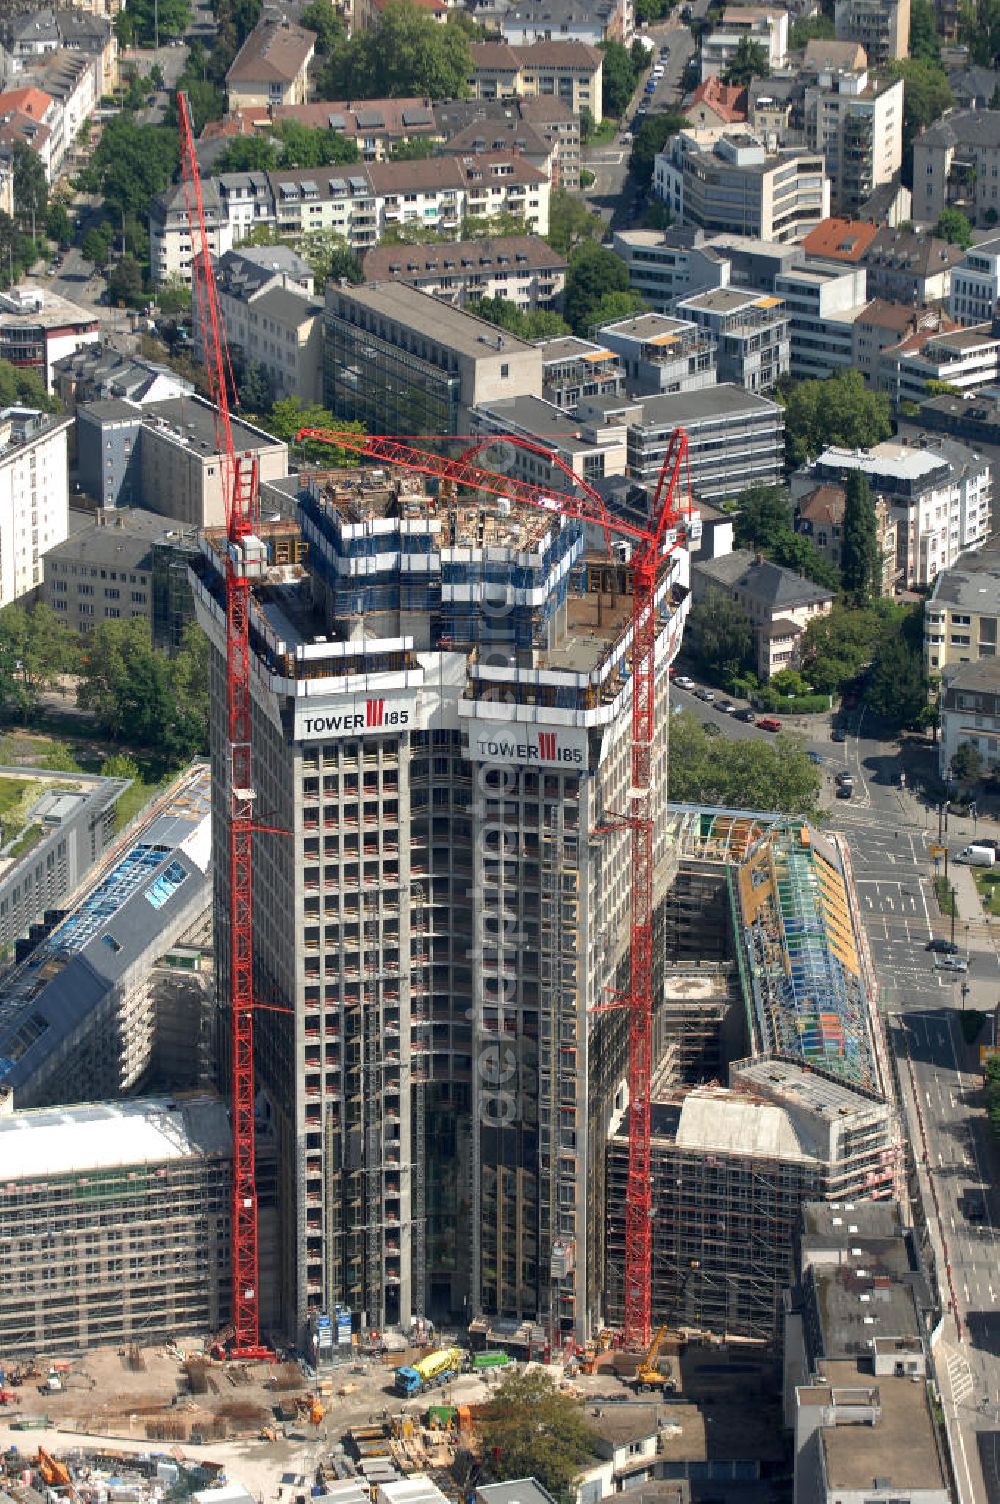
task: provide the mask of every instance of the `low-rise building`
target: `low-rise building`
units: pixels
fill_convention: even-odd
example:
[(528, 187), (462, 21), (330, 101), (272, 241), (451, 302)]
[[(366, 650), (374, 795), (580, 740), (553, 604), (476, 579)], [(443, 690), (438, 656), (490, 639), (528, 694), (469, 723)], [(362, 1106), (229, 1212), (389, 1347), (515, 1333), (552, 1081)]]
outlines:
[(26, 368), (36, 371), (50, 393), (53, 389), (53, 367), (59, 359), (99, 339), (98, 321), (94, 313), (32, 283), (22, 283), (0, 294), (0, 358), (22, 369)]
[(80, 404), (112, 398), (123, 398), (141, 405), (190, 394), (194, 391), (193, 383), (181, 376), (170, 367), (138, 356), (128, 355), (107, 343), (92, 343), (56, 360), (52, 366), (53, 391), (68, 414), (73, 415)]
[(866, 221), (848, 220), (832, 216), (818, 224), (804, 239), (802, 245), (807, 261), (836, 262), (854, 266), (861, 264), (866, 251), (878, 232), (878, 225)]
[(570, 411), (576, 408), (580, 401), (591, 397), (618, 396), (625, 390), (626, 366), (615, 350), (602, 344), (574, 336), (564, 336), (541, 342), (544, 399), (562, 411)]
[(866, 305), (866, 274), (863, 270), (848, 264), (806, 264), (780, 274), (775, 278), (775, 295), (782, 299), (789, 319), (790, 337), (790, 373), (795, 380), (820, 379), (853, 366), (854, 324)]
[[(795, 501), (795, 529), (809, 538), (816, 548), (839, 570), (842, 562), (846, 492), (841, 484), (822, 482), (799, 492), (793, 482), (792, 494)], [(896, 523), (883, 495), (875, 495), (874, 501), (877, 541), (881, 561), (880, 588), (881, 595), (890, 596), (894, 593), (897, 569)]]
[(877, 385), (879, 376), (883, 351), (898, 346), (902, 340), (919, 331), (936, 332), (940, 329), (940, 314), (935, 310), (922, 310), (903, 304), (873, 298), (859, 313), (854, 321), (852, 346), (853, 366), (860, 371), (867, 385)]
[(599, 337), (621, 358), (632, 395), (645, 395), (696, 390), (715, 385), (718, 380), (715, 337), (693, 320), (648, 313), (603, 326)]
[[(64, 542), (49, 550), (44, 559), (44, 581), (42, 597), (72, 631), (85, 636), (103, 621), (140, 617), (149, 621), (155, 642), (172, 644), (178, 630), (172, 614), (168, 621), (156, 621), (157, 594), (154, 589), (154, 545), (160, 541), (186, 559), (197, 551), (196, 529), (172, 527), (164, 516), (141, 508), (119, 509), (96, 512), (87, 526), (74, 528)], [(187, 620), (193, 620), (193, 603), (188, 589)]]
[(14, 77), (29, 76), (38, 59), (63, 49), (87, 54), (99, 60), (101, 89), (109, 92), (118, 84), (118, 46), (116, 33), (108, 16), (78, 5), (42, 5), (21, 15), (12, 17), (7, 25), (6, 43)]
[(869, 297), (902, 303), (915, 307), (928, 303), (946, 303), (949, 297), (952, 268), (962, 260), (964, 254), (960, 248), (936, 237), (911, 230), (883, 228), (875, 236), (860, 259), (867, 272)]
[(308, 68), (315, 52), (316, 34), (290, 22), (262, 19), (247, 37), (230, 66), (226, 75), (227, 105), (230, 110), (248, 106), (304, 105), (308, 98)]
[(946, 780), (951, 775), (952, 761), (960, 746), (969, 742), (981, 756), (983, 777), (993, 777), (1000, 768), (1000, 658), (987, 657), (974, 662), (957, 662), (943, 669), (939, 705), (940, 720), (939, 743), (939, 774)]
[(767, 8), (744, 5), (729, 5), (724, 9), (720, 23), (714, 30), (701, 39), (701, 78), (703, 82), (713, 76), (723, 75), (737, 54), (740, 42), (746, 39), (756, 42), (765, 50), (770, 71), (780, 71), (785, 62), (788, 49), (789, 14), (784, 8)]
[(679, 317), (689, 320), (710, 334), (715, 344), (718, 379), (754, 392), (770, 392), (789, 371), (790, 361), (789, 317), (783, 299), (774, 295), (728, 287), (696, 293), (678, 302), (675, 309)]
[(830, 198), (823, 157), (800, 147), (770, 151), (766, 143), (746, 127), (729, 127), (725, 132), (684, 129), (676, 133), (655, 159), (653, 189), (677, 220), (716, 234), (731, 232), (765, 240), (782, 242), (800, 240), (829, 214)]
[(1000, 626), (1000, 548), (985, 547), (960, 556), (953, 565), (938, 574), (924, 612), (924, 663), (928, 675), (937, 675), (953, 665), (997, 658)]
[(705, 288), (729, 285), (730, 267), (728, 260), (710, 245), (703, 231), (695, 227), (674, 225), (665, 232), (644, 229), (613, 232), (613, 249), (627, 268), (631, 289), (637, 293), (658, 313), (669, 313), (679, 298)]
[(897, 59), (905, 59), (909, 52), (910, 0), (835, 0), (835, 30), (837, 39), (853, 41), (864, 47), (869, 61), (873, 67), (883, 67)]
[(952, 268), (949, 302), (949, 313), (953, 319), (964, 325), (988, 324), (995, 318), (1000, 300), (1000, 237), (980, 242), (967, 250), (963, 259)]
[(505, 453), (504, 471), (537, 486), (565, 491), (566, 487), (565, 473), (546, 456), (551, 452), (575, 475), (591, 484), (608, 477), (624, 475), (626, 467), (626, 435), (619, 424), (582, 421), (578, 412), (571, 417), (546, 400), (533, 397), (514, 397), (480, 403), (470, 416), (470, 432), (474, 434), (516, 435), (544, 448), (545, 454), (511, 445)]
[(401, 282), (355, 287), (329, 285), (326, 290), (324, 362), (324, 403), (340, 419), (361, 421), (369, 432), (388, 434), (461, 434), (473, 408), (510, 396), (542, 396), (542, 350), (466, 312), (451, 307)]
[(995, 217), (1000, 211), (1000, 179), (992, 175), (1000, 166), (1000, 110), (978, 109), (951, 111), (916, 138), (913, 147), (913, 214), (918, 221), (933, 224), (945, 208), (958, 208), (976, 225), (995, 223)]
[[(217, 271), (219, 304), (231, 354), (239, 366), (257, 365), (265, 372), (276, 398), (298, 395), (307, 403), (319, 403), (322, 389), (322, 300), (312, 295), (313, 281), (310, 266), (286, 246), (272, 246), (227, 252), (221, 259)], [(197, 298), (193, 302), (192, 336), (197, 349), (202, 347), (201, 305)]]
[(919, 404), (928, 394), (931, 383), (941, 383), (962, 392), (974, 392), (983, 387), (994, 386), (1000, 373), (1000, 333), (994, 333), (991, 324), (974, 328), (945, 327), (937, 331), (920, 330), (904, 337), (898, 345), (885, 348), (880, 355), (874, 384), (888, 393), (895, 407), (906, 402)]
[(684, 115), (690, 125), (696, 128), (710, 128), (742, 123), (747, 120), (748, 95), (745, 87), (723, 83), (717, 75), (712, 74), (704, 79), (684, 103)]
[(0, 409), (0, 608), (36, 590), (42, 579), (42, 555), (66, 537), (68, 528), (68, 432), (72, 420), (64, 416), (47, 415), (33, 409)]
[[(187, 396), (141, 406), (118, 398), (84, 405), (76, 412), (80, 484), (100, 507), (142, 506), (190, 527), (218, 526), (225, 522), (224, 467), (211, 405), (199, 396)], [(280, 478), (288, 474), (288, 445), (241, 419), (232, 419), (233, 439), (237, 453), (253, 453), (261, 482)]]
[(981, 546), (988, 536), (992, 475), (988, 460), (964, 446), (936, 435), (927, 435), (922, 443), (912, 446), (896, 442), (884, 442), (867, 451), (829, 447), (794, 482), (797, 495), (820, 482), (841, 483), (853, 469), (865, 473), (874, 494), (884, 497), (897, 530), (896, 573), (902, 589), (929, 587), (940, 572), (952, 565), (963, 551)]
[(545, 38), (521, 46), (505, 42), (476, 42), (471, 44), (473, 75), (469, 81), (474, 97), (479, 99), (522, 98), (551, 95), (568, 105), (576, 116), (586, 107), (598, 124), (602, 118), (603, 54), (595, 47), (581, 41)]
[(568, 260), (539, 236), (517, 236), (494, 239), (462, 240), (445, 244), (384, 246), (368, 251), (363, 262), (366, 283), (401, 282), (463, 309), (484, 298), (503, 298), (525, 313), (552, 308), (564, 289)]
[(805, 87), (803, 108), (806, 145), (824, 156), (834, 212), (849, 218), (857, 213), (876, 188), (891, 182), (900, 171), (902, 159), (903, 81), (871, 76), (866, 68), (850, 72), (829, 68), (820, 69), (814, 81)]
[(747, 550), (737, 549), (727, 556), (696, 562), (692, 569), (692, 588), (696, 601), (716, 589), (737, 604), (748, 616), (753, 628), (757, 675), (764, 683), (779, 669), (798, 667), (801, 659), (801, 640), (806, 627), (815, 617), (829, 614), (835, 594), (791, 570), (755, 556)]

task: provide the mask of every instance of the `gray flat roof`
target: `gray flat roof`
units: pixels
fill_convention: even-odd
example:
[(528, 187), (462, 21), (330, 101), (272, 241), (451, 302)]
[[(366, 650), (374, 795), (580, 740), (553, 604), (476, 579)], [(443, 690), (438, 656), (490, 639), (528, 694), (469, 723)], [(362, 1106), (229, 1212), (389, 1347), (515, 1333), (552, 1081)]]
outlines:
[(440, 344), (472, 358), (503, 352), (520, 354), (532, 351), (535, 347), (485, 320), (458, 309), (406, 283), (393, 281), (350, 287), (332, 286), (327, 289), (326, 304), (328, 312), (338, 298), (393, 320), (405, 328), (433, 339)]
[(551, 440), (553, 446), (567, 452), (591, 452), (600, 445), (582, 440), (580, 436), (580, 424), (567, 416), (563, 411), (541, 398), (522, 396), (479, 404), (475, 411), (530, 434), (538, 435), (541, 444)]
[(65, 540), (47, 551), (44, 558), (98, 565), (110, 564), (126, 568), (148, 568), (151, 544), (177, 528), (169, 519), (141, 508), (123, 509), (110, 515), (102, 514), (100, 523), (91, 518), (89, 527), (74, 532)]
[(893, 1490), (908, 1491), (940, 1490), (942, 1498), (949, 1490), (942, 1468), (925, 1386), (904, 1377), (873, 1377), (860, 1371), (853, 1361), (824, 1361), (820, 1366), (822, 1379), (830, 1385), (834, 1399), (849, 1406), (854, 1395), (871, 1390), (877, 1398), (877, 1417), (873, 1425), (860, 1424), (821, 1426), (820, 1437), (824, 1452), (827, 1485), (833, 1493)]
[(1000, 546), (964, 553), (951, 567), (941, 572), (936, 579), (928, 605), (957, 606), (979, 611), (991, 611), (995, 614), (1000, 613)]
[[(162, 431), (172, 429), (176, 438), (186, 446), (205, 455), (212, 455), (219, 452), (216, 436), (215, 415), (212, 406), (202, 398), (193, 395), (174, 398), (148, 404), (142, 410), (142, 419), (146, 427)], [(281, 445), (282, 441), (243, 420), (234, 417), (231, 421), (232, 435), (236, 451), (255, 450)]]
[[(744, 413), (780, 415), (783, 411), (778, 403), (729, 383), (690, 392), (659, 395), (639, 400), (643, 411), (641, 426), (646, 427), (695, 423)], [(603, 399), (619, 405), (621, 399)]]

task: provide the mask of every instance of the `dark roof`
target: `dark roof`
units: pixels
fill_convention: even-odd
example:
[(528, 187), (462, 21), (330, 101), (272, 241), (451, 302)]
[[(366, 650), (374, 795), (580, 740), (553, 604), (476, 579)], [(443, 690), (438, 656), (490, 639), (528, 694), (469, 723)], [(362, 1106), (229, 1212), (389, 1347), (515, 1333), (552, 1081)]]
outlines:
[(128, 569), (148, 570), (151, 566), (151, 545), (173, 529), (170, 519), (141, 508), (129, 509), (122, 508), (99, 523), (92, 517), (89, 528), (74, 532), (65, 540), (47, 551), (44, 558), (100, 565), (112, 565)]
[(490, 71), (516, 71), (525, 66), (552, 66), (594, 71), (602, 64), (603, 56), (599, 50), (585, 43), (574, 40), (546, 40), (523, 45), (493, 42), (473, 43), (470, 48), (475, 69)]
[(942, 671), (942, 683), (944, 692), (958, 690), (1000, 695), (1000, 659), (993, 656), (966, 663), (961, 662), (946, 666)]
[(1000, 111), (984, 110), (957, 110), (948, 114), (921, 134), (914, 143), (915, 147), (1000, 146)]
[(313, 51), (316, 41), (315, 33), (287, 22), (261, 21), (245, 40), (229, 69), (226, 77), (229, 84), (243, 82), (271, 82), (291, 83), (297, 76)]
[(546, 241), (537, 236), (516, 236), (496, 239), (466, 240), (423, 246), (378, 246), (365, 255), (363, 265), (366, 281), (390, 279), (418, 282), (444, 276), (458, 276), (466, 272), (470, 275), (501, 268), (515, 271), (531, 269), (566, 270), (567, 257), (553, 251)]
[(698, 562), (694, 567), (710, 581), (715, 581), (728, 590), (738, 590), (772, 612), (832, 601), (835, 593), (788, 569), (764, 559), (756, 559), (747, 550), (736, 550), (718, 559)]
[(963, 259), (965, 253), (961, 248), (936, 237), (917, 232), (883, 227), (875, 236), (861, 258), (861, 263), (870, 269), (884, 267), (907, 272), (919, 277), (928, 277), (948, 269)]
[(256, 300), (254, 307), (266, 313), (272, 318), (286, 326), (294, 324), (300, 325), (307, 320), (322, 315), (323, 301), (311, 298), (299, 291), (284, 287), (275, 287), (266, 291)]

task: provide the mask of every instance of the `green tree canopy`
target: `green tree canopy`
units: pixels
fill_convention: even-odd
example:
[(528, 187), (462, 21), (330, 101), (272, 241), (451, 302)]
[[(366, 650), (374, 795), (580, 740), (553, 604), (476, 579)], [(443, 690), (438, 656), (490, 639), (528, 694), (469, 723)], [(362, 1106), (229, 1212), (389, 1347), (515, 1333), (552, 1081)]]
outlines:
[(319, 56), (328, 56), (342, 44), (345, 36), (344, 18), (333, 8), (332, 0), (311, 0), (300, 16), (300, 24), (317, 35), (316, 51)]
[(843, 588), (856, 606), (866, 606), (881, 593), (882, 560), (879, 546), (875, 502), (867, 477), (859, 469), (850, 473), (845, 483), (845, 510), (841, 557)]
[(277, 437), (295, 448), (296, 453), (309, 462), (323, 468), (355, 464), (357, 457), (353, 451), (319, 441), (305, 440), (300, 444), (295, 438), (301, 428), (313, 428), (348, 433), (364, 433), (361, 423), (338, 420), (330, 411), (317, 404), (305, 403), (298, 397), (289, 397), (276, 401), (267, 415), (255, 415), (254, 421)]
[(688, 123), (682, 111), (676, 108), (669, 108), (665, 112), (647, 117), (635, 133), (629, 159), (629, 174), (639, 185), (648, 186), (652, 178), (656, 154), (663, 150), (668, 140)]
[(152, 199), (171, 184), (179, 162), (179, 147), (176, 132), (164, 126), (139, 124), (130, 115), (120, 115), (107, 122), (99, 142), (87, 167), (79, 175), (79, 185), (86, 191), (100, 194), (113, 215), (131, 214), (146, 219)]
[(586, 335), (598, 320), (598, 311), (606, 295), (614, 292), (629, 293), (628, 272), (623, 262), (612, 252), (587, 239), (578, 245), (571, 255), (563, 299), (563, 314), (571, 329), (579, 335)]
[(912, 58), (934, 64), (940, 61), (940, 42), (937, 34), (933, 7), (930, 0), (911, 0), (910, 13), (910, 28), (909, 51)]
[(803, 635), (801, 653), (802, 671), (817, 691), (836, 694), (876, 658), (882, 636), (896, 631), (907, 610), (888, 600), (880, 600), (867, 610), (835, 603), (830, 613), (810, 621)]
[(600, 216), (589, 211), (581, 198), (558, 187), (550, 195), (549, 230), (546, 239), (553, 249), (567, 256), (584, 240), (600, 240), (604, 233), (604, 225)]
[(813, 814), (822, 780), (818, 768), (810, 761), (800, 738), (781, 733), (774, 739), (732, 740), (726, 737), (710, 737), (690, 711), (670, 718), (669, 798), (674, 802), (716, 805), (808, 815)]
[(951, 772), (960, 784), (967, 786), (974, 785), (982, 775), (984, 766), (984, 759), (978, 748), (973, 742), (967, 740), (960, 742), (951, 760)]
[(745, 88), (755, 79), (768, 77), (770, 73), (770, 64), (767, 50), (762, 42), (748, 36), (741, 36), (734, 56), (724, 72), (723, 81), (727, 84)]
[(66, 207), (62, 202), (54, 202), (49, 205), (45, 221), (45, 232), (49, 239), (54, 241), (61, 249), (65, 249), (72, 244), (74, 237), (74, 225)]
[(38, 249), (33, 239), (21, 231), (10, 216), (0, 210), (0, 288), (6, 288), (19, 281), (23, 273), (27, 272), (37, 259)]
[(80, 706), (93, 712), (102, 730), (113, 738), (155, 750), (167, 765), (174, 766), (207, 749), (208, 713), (208, 668), (207, 641), (199, 627), (189, 627), (179, 651), (172, 659), (153, 648), (148, 620), (137, 617), (126, 620), (101, 622), (96, 628), (86, 648), (77, 695)]
[(971, 59), (981, 66), (993, 68), (1000, 53), (1000, 0), (963, 0), (959, 10), (958, 40), (969, 48)]
[(792, 527), (792, 505), (786, 488), (779, 486), (751, 486), (738, 497), (734, 519), (734, 539), (737, 547), (768, 551), (780, 535)]
[(962, 211), (952, 208), (946, 208), (940, 213), (934, 229), (935, 235), (966, 250), (973, 244), (973, 231), (971, 223)]
[(694, 602), (690, 611), (685, 637), (685, 648), (705, 676), (727, 687), (753, 669), (755, 664), (753, 628), (748, 614), (727, 595), (711, 587), (703, 598)]
[(785, 399), (786, 454), (790, 465), (795, 469), (813, 458), (829, 445), (839, 445), (851, 448), (868, 448), (890, 437), (892, 431), (889, 400), (886, 394), (866, 390), (860, 371), (847, 370), (822, 380), (805, 380), (791, 386)]
[(865, 702), (869, 709), (893, 725), (903, 727), (917, 725), (928, 701), (928, 683), (923, 663), (922, 640), (922, 613), (918, 610), (905, 614), (881, 636), (875, 661), (865, 692)]
[(190, 0), (130, 0), (127, 8), (130, 35), (126, 45), (153, 46), (158, 37), (160, 44), (183, 35), (190, 24), (192, 15)]
[(0, 359), (0, 407), (21, 405), (46, 411), (58, 411), (60, 406), (58, 399), (48, 394), (44, 380), (34, 368), (17, 366), (10, 362)]
[(361, 259), (350, 249), (344, 236), (331, 230), (313, 232), (298, 242), (296, 248), (312, 269), (316, 291), (322, 291), (327, 281), (345, 280), (355, 286), (365, 281)]
[(612, 41), (604, 44), (602, 48), (604, 56), (602, 72), (603, 88), (603, 113), (617, 118), (625, 113), (640, 76), (640, 71), (630, 51), (621, 43)]
[(143, 275), (140, 267), (133, 257), (123, 257), (110, 268), (107, 274), (108, 299), (114, 304), (136, 305), (143, 300)]
[(441, 25), (409, 0), (391, 0), (376, 28), (359, 32), (331, 53), (320, 80), (320, 97), (357, 99), (425, 95), (437, 100), (461, 98), (467, 96), (472, 69), (468, 31), (454, 21)]
[(551, 338), (569, 333), (569, 327), (559, 314), (549, 310), (523, 311), (515, 303), (501, 297), (482, 299), (470, 306), (468, 310), (525, 340), (534, 340)]
[(48, 187), (43, 163), (37, 152), (22, 141), (16, 141), (11, 152), (14, 207), (17, 223), (34, 236), (40, 235), (45, 227), (48, 202)]
[(390, 159), (394, 161), (428, 160), (434, 157), (437, 153), (437, 147), (434, 141), (428, 137), (419, 136), (394, 142), (390, 150)]
[(48, 605), (40, 604), (29, 610), (15, 602), (0, 611), (0, 704), (6, 711), (25, 716), (37, 709), (41, 694), (54, 686), (61, 674), (72, 671), (77, 665), (77, 641)]
[(534, 1476), (559, 1504), (569, 1504), (574, 1496), (574, 1482), (580, 1470), (594, 1460), (593, 1439), (580, 1402), (560, 1392), (547, 1372), (514, 1374), (504, 1380), (484, 1410), (479, 1422), (485, 1453), (491, 1460), (491, 1470), (500, 1481)]
[(789, 49), (795, 51), (804, 50), (810, 40), (817, 39), (831, 39), (835, 37), (835, 24), (832, 16), (822, 13), (796, 22), (791, 26), (789, 34)]
[(912, 144), (917, 135), (940, 118), (955, 102), (946, 74), (940, 64), (911, 57), (906, 59), (889, 61), (888, 70), (893, 77), (902, 78), (904, 86), (903, 141), (903, 182), (912, 187)]
[(360, 153), (355, 141), (340, 131), (327, 128), (311, 128), (289, 119), (268, 126), (266, 133), (232, 138), (213, 166), (214, 173), (312, 168), (336, 164), (350, 164), (360, 160)]

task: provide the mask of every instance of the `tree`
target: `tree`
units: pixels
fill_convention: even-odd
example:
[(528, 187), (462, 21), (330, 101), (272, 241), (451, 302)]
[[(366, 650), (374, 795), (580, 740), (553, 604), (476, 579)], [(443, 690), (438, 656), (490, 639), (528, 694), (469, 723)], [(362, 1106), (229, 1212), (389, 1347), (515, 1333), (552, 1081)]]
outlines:
[(207, 642), (198, 627), (188, 628), (179, 651), (173, 659), (153, 648), (149, 621), (136, 616), (127, 620), (101, 622), (88, 643), (77, 693), (79, 705), (93, 712), (102, 730), (111, 737), (154, 749), (167, 765), (174, 766), (207, 748)]
[(33, 265), (38, 255), (38, 248), (32, 238), (20, 231), (12, 218), (4, 212), (0, 210), (0, 287), (5, 288), (17, 282), (23, 273)]
[(302, 26), (315, 33), (317, 37), (316, 52), (321, 57), (330, 56), (343, 41), (345, 36), (343, 19), (335, 10), (330, 0), (313, 0), (303, 11), (299, 19)]
[(770, 64), (767, 50), (761, 41), (747, 36), (740, 36), (735, 54), (724, 72), (723, 81), (728, 85), (747, 87), (755, 78), (767, 78), (770, 73)]
[(673, 7), (673, 0), (636, 0), (635, 11), (636, 22), (640, 25), (652, 24), (668, 17)]
[(960, 42), (969, 48), (971, 61), (983, 67), (993, 67), (1000, 52), (1000, 3), (996, 0), (966, 0), (959, 8), (958, 36)]
[(982, 775), (985, 760), (975, 743), (967, 740), (961, 742), (951, 760), (951, 772), (961, 785), (968, 786), (974, 785)]
[(83, 238), (81, 245), (81, 250), (83, 257), (98, 267), (102, 267), (106, 265), (109, 258), (109, 238), (103, 231), (107, 224), (105, 221), (101, 228), (95, 227), (88, 229)]
[(72, 244), (74, 237), (74, 224), (64, 204), (60, 202), (53, 202), (48, 208), (45, 221), (45, 232), (49, 239), (55, 242), (61, 249), (65, 249)]
[(91, 160), (77, 179), (82, 190), (101, 195), (112, 214), (118, 218), (128, 214), (147, 219), (152, 199), (167, 188), (172, 181), (179, 162), (179, 146), (175, 130), (157, 125), (137, 124), (132, 116), (119, 115), (107, 123)]
[(820, 772), (808, 757), (801, 738), (781, 734), (773, 740), (731, 740), (725, 737), (710, 737), (692, 714), (686, 712), (671, 718), (668, 775), (668, 795), (673, 802), (724, 806), (806, 815), (813, 814), (822, 780)]
[(628, 272), (622, 261), (612, 252), (589, 240), (578, 245), (570, 259), (563, 299), (564, 318), (576, 334), (586, 335), (595, 323), (595, 317), (603, 299), (610, 292), (629, 292)]
[(682, 111), (671, 107), (662, 113), (646, 118), (635, 134), (629, 158), (629, 174), (639, 185), (648, 186), (652, 178), (656, 154), (663, 150), (668, 140), (688, 123)]
[(49, 606), (40, 603), (29, 611), (17, 602), (0, 611), (0, 706), (23, 717), (37, 709), (42, 693), (54, 686), (60, 675), (75, 667), (75, 639)]
[(314, 232), (304, 237), (297, 245), (298, 253), (309, 262), (313, 274), (316, 291), (320, 292), (328, 281), (337, 281), (343, 279), (356, 286), (365, 280), (361, 260), (349, 247), (345, 238), (333, 230)]
[(22, 141), (16, 141), (11, 152), (13, 197), (17, 222), (35, 237), (45, 226), (48, 203), (48, 189), (44, 166), (38, 154)]
[(832, 17), (822, 13), (796, 22), (791, 26), (789, 34), (789, 48), (793, 51), (804, 50), (810, 40), (817, 39), (831, 39), (835, 37), (835, 25)]
[(104, 759), (100, 768), (100, 775), (107, 778), (126, 779), (133, 781), (139, 780), (141, 776), (139, 765), (133, 757), (126, 753), (115, 753)]
[(967, 217), (962, 211), (952, 208), (946, 208), (940, 213), (934, 229), (935, 235), (966, 250), (972, 245), (974, 237), (972, 227)]
[(274, 390), (272, 381), (265, 367), (257, 361), (247, 361), (237, 377), (237, 388), (240, 408), (250, 413), (263, 414), (269, 411), (274, 401)]
[(148, 47), (165, 40), (182, 36), (190, 24), (192, 13), (190, 0), (129, 0), (128, 9), (132, 41), (141, 46)]
[(463, 98), (469, 93), (468, 81), (473, 71), (468, 32), (453, 20), (442, 26), (410, 0), (390, 0), (376, 29), (358, 32), (332, 53), (320, 79), (320, 97), (356, 99), (426, 95), (435, 100)]
[(123, 257), (110, 268), (107, 274), (107, 282), (109, 301), (114, 304), (136, 305), (143, 300), (143, 279), (141, 269), (132, 257)]
[(279, 145), (278, 167), (282, 169), (319, 167), (335, 164), (351, 164), (360, 160), (360, 152), (354, 140), (338, 130), (309, 128), (293, 120), (285, 120), (277, 123), (272, 129)]
[(604, 57), (602, 70), (603, 90), (603, 114), (619, 117), (625, 113), (639, 79), (639, 71), (631, 54), (621, 43), (612, 41), (604, 44), (602, 49)]
[(574, 1482), (580, 1470), (594, 1459), (593, 1437), (580, 1402), (559, 1392), (552, 1378), (545, 1372), (513, 1374), (505, 1379), (482, 1413), (479, 1424), (485, 1453), (491, 1460), (491, 1471), (502, 1481), (534, 1476), (559, 1504), (569, 1504), (574, 1496)]
[(911, 0), (909, 51), (911, 58), (930, 63), (938, 63), (940, 59), (940, 43), (937, 35), (933, 7), (929, 0)]
[(230, 140), (214, 162), (213, 171), (217, 174), (235, 172), (270, 171), (277, 167), (279, 151), (276, 141), (269, 134), (257, 134), (250, 136), (238, 136)]
[(48, 395), (43, 378), (31, 367), (22, 367), (0, 359), (0, 408), (18, 405), (48, 411), (58, 411), (60, 406), (58, 399)]
[(916, 725), (928, 698), (928, 684), (923, 665), (920, 614), (916, 613), (911, 617), (904, 616), (895, 629), (887, 631), (880, 642), (878, 654), (865, 690), (865, 703), (874, 713), (894, 725), (902, 727)]
[(714, 681), (726, 686), (753, 668), (755, 660), (753, 626), (747, 613), (727, 595), (712, 587), (703, 598), (692, 605), (686, 632), (686, 647), (702, 671)]
[(390, 159), (396, 161), (425, 160), (435, 157), (438, 148), (430, 137), (413, 137), (408, 139), (395, 142), (390, 150)]
[(161, 286), (157, 294), (157, 303), (161, 313), (167, 317), (189, 316), (192, 308), (192, 289), (175, 275)]
[(836, 603), (828, 615), (812, 618), (803, 635), (801, 650), (802, 670), (816, 691), (836, 694), (857, 677), (876, 657), (882, 635), (897, 629), (907, 609), (887, 600), (880, 600), (867, 610)]
[(525, 340), (536, 340), (556, 337), (570, 333), (569, 328), (560, 315), (551, 310), (522, 311), (515, 303), (501, 297), (483, 299), (475, 303), (472, 309), (477, 315)]
[(874, 498), (867, 478), (861, 470), (850, 471), (845, 484), (845, 507), (841, 562), (843, 588), (856, 606), (868, 606), (873, 598), (881, 593), (882, 560), (880, 551)]
[(568, 193), (564, 188), (557, 188), (550, 195), (549, 230), (546, 239), (553, 249), (568, 256), (578, 244), (586, 240), (600, 240), (604, 232), (604, 224), (600, 216), (591, 212), (577, 195)]
[(886, 394), (866, 390), (860, 371), (848, 370), (822, 380), (809, 380), (796, 383), (788, 390), (785, 400), (786, 457), (791, 468), (798, 468), (831, 444), (851, 448), (868, 448), (888, 438), (892, 433), (889, 400)]
[(749, 487), (737, 499), (734, 523), (734, 540), (737, 547), (767, 552), (782, 532), (792, 530), (792, 508), (787, 490), (780, 486), (758, 486)]
[(343, 433), (364, 433), (361, 423), (338, 421), (330, 411), (317, 404), (304, 403), (297, 396), (277, 400), (268, 414), (255, 416), (255, 422), (289, 445), (294, 445), (303, 458), (325, 468), (354, 464), (357, 460), (354, 452), (318, 441), (308, 440), (298, 443), (295, 437), (302, 428), (333, 430)]

